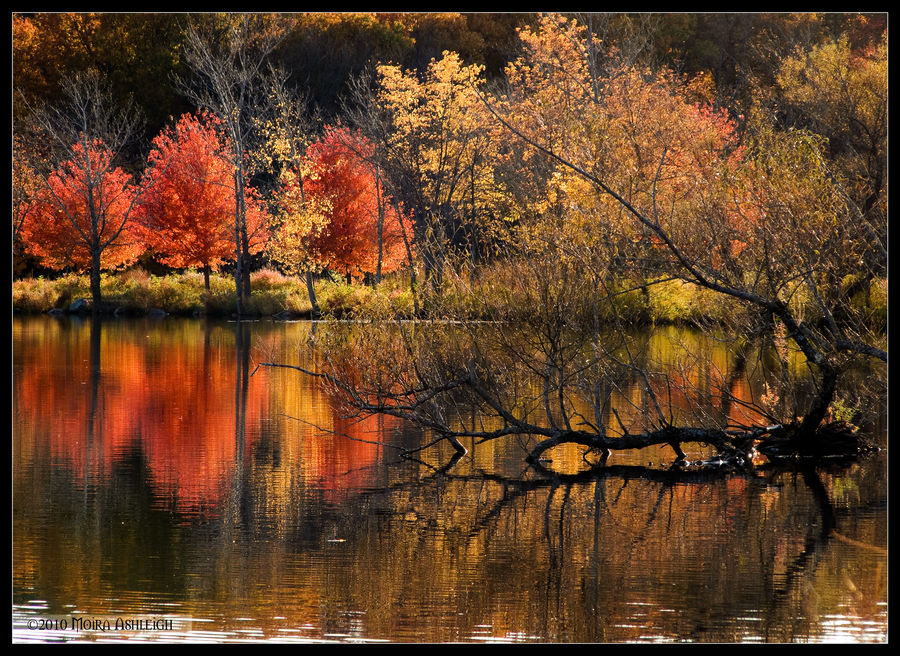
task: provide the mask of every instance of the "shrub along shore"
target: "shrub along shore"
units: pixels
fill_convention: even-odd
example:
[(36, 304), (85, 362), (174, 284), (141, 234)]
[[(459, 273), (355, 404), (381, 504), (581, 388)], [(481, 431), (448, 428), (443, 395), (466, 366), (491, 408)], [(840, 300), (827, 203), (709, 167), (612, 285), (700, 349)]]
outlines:
[[(101, 274), (102, 314), (118, 316), (155, 315), (233, 317), (236, 306), (234, 282), (230, 276), (219, 274), (210, 275), (210, 291), (205, 291), (202, 273), (191, 271), (156, 276), (138, 268), (121, 272)], [(745, 310), (729, 299), (675, 280), (649, 282), (648, 286), (620, 290), (615, 306), (619, 319), (635, 325), (728, 323)], [(322, 318), (388, 318), (411, 319), (416, 317), (413, 295), (406, 274), (393, 274), (377, 285), (336, 281), (326, 275), (314, 284)], [(502, 282), (492, 282), (487, 277), (475, 284), (462, 284), (457, 280), (445, 281), (440, 297), (419, 292), (419, 318), (468, 320), (517, 319), (516, 313), (529, 312), (522, 304), (514, 302), (516, 291)], [(23, 278), (13, 282), (13, 311), (21, 314), (91, 312), (88, 275), (67, 274), (56, 278)], [(313, 314), (305, 281), (270, 269), (263, 269), (251, 274), (251, 297), (245, 315), (284, 318), (311, 318)], [(886, 279), (874, 280), (867, 291), (858, 293), (851, 301), (869, 317), (869, 325), (874, 330), (882, 330), (886, 324), (887, 310)]]

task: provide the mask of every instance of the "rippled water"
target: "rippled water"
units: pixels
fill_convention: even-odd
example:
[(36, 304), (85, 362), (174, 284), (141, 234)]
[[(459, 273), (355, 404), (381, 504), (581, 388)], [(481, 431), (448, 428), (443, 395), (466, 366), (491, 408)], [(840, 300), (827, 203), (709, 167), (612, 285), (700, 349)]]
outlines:
[[(316, 367), (318, 355), (305, 345), (311, 322), (211, 322), (173, 319), (102, 322), (36, 317), (13, 320), (13, 641), (56, 641), (323, 642), (413, 641), (422, 642), (876, 642), (887, 640), (886, 453), (848, 465), (812, 468), (761, 468), (755, 475), (687, 476), (668, 470), (671, 452), (613, 457), (601, 473), (584, 474), (580, 450), (559, 448), (552, 456), (556, 476), (527, 469), (517, 440), (482, 444), (445, 472), (452, 450), (442, 443), (424, 452), (420, 461), (400, 460), (390, 445), (415, 446), (431, 437), (389, 418), (349, 421), (309, 379), (293, 370), (258, 367), (265, 360)], [(116, 629), (116, 622), (143, 620), (140, 630)]]

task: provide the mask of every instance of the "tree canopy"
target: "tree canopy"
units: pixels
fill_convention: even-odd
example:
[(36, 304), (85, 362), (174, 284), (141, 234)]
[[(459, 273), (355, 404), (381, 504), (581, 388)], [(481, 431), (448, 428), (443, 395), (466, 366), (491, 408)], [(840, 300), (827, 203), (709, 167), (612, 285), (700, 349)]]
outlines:
[[(780, 315), (806, 355), (827, 358), (857, 348), (871, 321), (864, 296), (886, 276), (887, 202), (887, 43), (883, 14), (340, 14), (16, 14), (13, 19), (15, 163), (14, 236), (34, 254), (47, 249), (32, 218), (54, 189), (61, 202), (66, 179), (101, 162), (111, 181), (141, 201), (143, 238), (163, 264), (173, 267), (233, 267), (239, 310), (250, 294), (249, 270), (265, 258), (294, 273), (354, 276), (408, 270), (412, 294), (426, 293), (425, 312), (438, 312), (446, 280), (465, 272), (477, 298), (479, 277), (500, 275), (498, 262), (549, 256), (562, 276), (581, 275), (605, 296), (674, 278), (751, 306), (768, 317)], [(134, 217), (124, 209), (112, 238), (102, 237), (106, 219), (118, 211), (105, 201), (94, 209), (93, 274), (99, 275), (99, 255), (132, 234)], [(138, 155), (140, 130), (131, 118), (130, 89), (138, 105), (151, 106), (155, 139), (150, 156)], [(154, 125), (161, 111), (186, 105), (200, 117)], [(87, 236), (70, 208), (72, 233)], [(51, 101), (61, 88), (71, 101), (63, 106)], [(78, 79), (96, 82), (78, 91)]]
[(288, 171), (283, 178), (279, 199), (281, 225), (277, 233), (276, 258), (292, 270), (300, 272), (325, 268), (349, 276), (375, 272), (379, 262), (384, 272), (390, 272), (401, 266), (406, 256), (402, 233), (404, 228), (400, 214), (367, 160), (372, 148), (364, 137), (345, 128), (327, 128), (322, 138), (309, 146), (305, 155), (303, 166)]
[(129, 219), (138, 192), (129, 175), (111, 164), (113, 153), (100, 142), (95, 142), (86, 147), (77, 143), (73, 148), (74, 158), (63, 163), (54, 171), (36, 194), (21, 226), (21, 234), (28, 250), (50, 268), (59, 269), (71, 268), (80, 271), (90, 271), (96, 250), (98, 251), (100, 268), (113, 269), (132, 262), (143, 252), (143, 244)]
[[(154, 149), (150, 152), (144, 183), (148, 188), (138, 207), (136, 220), (146, 243), (164, 264), (177, 268), (200, 267), (206, 272), (207, 288), (209, 270), (215, 271), (234, 254), (233, 231), (235, 198), (232, 169), (227, 151), (217, 131), (218, 119), (208, 114), (197, 116), (187, 114), (182, 116), (174, 127), (168, 128), (153, 140)], [(253, 252), (259, 252), (265, 243), (267, 215), (263, 206), (255, 199), (254, 192), (249, 189), (245, 192), (252, 200), (248, 214)]]

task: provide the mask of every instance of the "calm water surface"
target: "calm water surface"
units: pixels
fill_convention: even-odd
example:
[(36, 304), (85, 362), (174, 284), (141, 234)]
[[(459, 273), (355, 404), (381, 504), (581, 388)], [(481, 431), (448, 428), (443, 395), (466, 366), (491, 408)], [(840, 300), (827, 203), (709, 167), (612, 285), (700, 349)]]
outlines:
[[(387, 417), (360, 423), (347, 420), (309, 380), (293, 370), (255, 366), (264, 360), (315, 367), (318, 361), (304, 340), (318, 325), (307, 322), (213, 322), (178, 319), (109, 321), (16, 317), (13, 321), (13, 641), (150, 640), (210, 642), (270, 641), (657, 642), (878, 642), (887, 640), (887, 505), (885, 453), (840, 467), (762, 469), (754, 475), (680, 477), (669, 471), (670, 451), (613, 457), (602, 474), (584, 474), (580, 450), (559, 449), (552, 455), (556, 477), (526, 469), (522, 447), (515, 439), (480, 445), (446, 472), (451, 450), (439, 444), (424, 453), (420, 462), (399, 460), (392, 445), (415, 446), (431, 437)], [(158, 622), (149, 628), (115, 631), (116, 618)], [(732, 387), (739, 397), (759, 387), (751, 373)], [(713, 345), (709, 360), (727, 369), (728, 353)], [(106, 620), (113, 630), (87, 630)]]

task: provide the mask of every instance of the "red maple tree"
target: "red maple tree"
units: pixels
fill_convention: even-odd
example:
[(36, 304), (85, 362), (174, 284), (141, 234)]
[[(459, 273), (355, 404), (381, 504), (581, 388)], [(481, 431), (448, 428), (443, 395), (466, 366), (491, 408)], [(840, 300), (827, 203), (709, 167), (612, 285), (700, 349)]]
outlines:
[(70, 268), (80, 271), (96, 270), (98, 284), (100, 269), (113, 269), (133, 262), (144, 248), (131, 217), (139, 188), (132, 184), (131, 177), (120, 168), (113, 166), (113, 154), (99, 140), (87, 146), (76, 144), (72, 149), (73, 157), (63, 163), (47, 177), (42, 188), (35, 193), (33, 201), (25, 213), (19, 233), (27, 251), (39, 258), (45, 266), (58, 270)]
[[(322, 228), (308, 234), (305, 247), (311, 259), (324, 268), (349, 276), (376, 272), (380, 251), (382, 272), (395, 271), (404, 261), (406, 254), (403, 236), (404, 220), (382, 185), (368, 159), (373, 147), (363, 136), (343, 127), (328, 127), (322, 137), (306, 149), (301, 180), (299, 176), (287, 176), (284, 183), (288, 187), (303, 185), (303, 194), (294, 193), (292, 188), (283, 189), (282, 202), (301, 203), (324, 209), (325, 219)], [(289, 212), (297, 208), (287, 208)]]
[[(226, 157), (227, 145), (217, 132), (218, 118), (203, 112), (200, 116), (184, 114), (174, 127), (169, 127), (154, 139), (144, 182), (147, 189), (138, 209), (138, 223), (145, 240), (157, 255), (162, 263), (175, 268), (198, 267), (203, 269), (205, 285), (209, 291), (209, 272), (218, 270), (223, 262), (235, 258), (234, 218), (235, 214), (234, 171)], [(267, 216), (264, 206), (255, 191), (248, 186), (246, 192), (247, 213), (251, 252), (259, 252), (267, 237)]]

